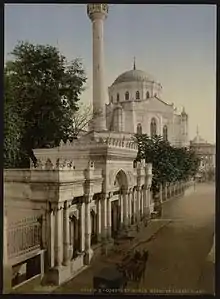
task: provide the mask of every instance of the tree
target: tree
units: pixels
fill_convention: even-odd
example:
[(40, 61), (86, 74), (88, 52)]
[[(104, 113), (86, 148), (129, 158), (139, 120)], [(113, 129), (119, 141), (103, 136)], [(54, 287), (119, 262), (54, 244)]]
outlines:
[(152, 163), (153, 168), (152, 170), (153, 174), (152, 185), (153, 194), (155, 195), (159, 190), (159, 186), (162, 184), (169, 183), (181, 180), (186, 180), (195, 175), (198, 169), (199, 161), (196, 155), (193, 151), (186, 148), (176, 148), (171, 146), (169, 142), (164, 140), (161, 136), (156, 136), (151, 138), (146, 134), (135, 134), (135, 140), (138, 145), (138, 152), (136, 160), (139, 161), (144, 158), (147, 163)]
[(17, 112), (15, 104), (13, 101), (13, 95), (10, 82), (10, 77), (5, 74), (4, 79), (4, 87), (5, 91), (4, 100), (4, 148), (3, 152), (4, 158), (4, 167), (6, 168), (10, 167), (14, 167), (19, 164), (21, 156), (20, 149), (21, 137), (23, 125), (22, 121)]
[(76, 111), (74, 113), (72, 117), (72, 131), (71, 129), (72, 135), (72, 139), (77, 138), (80, 132), (87, 128), (92, 120), (93, 119), (100, 116), (100, 113), (95, 111), (94, 112), (91, 105), (80, 104), (82, 105), (79, 105), (79, 109)]
[[(5, 76), (7, 83), (5, 86), (5, 93), (11, 93), (11, 100), (10, 107), (12, 115), (17, 115), (23, 124), (22, 133), (19, 138), (20, 146), (20, 153), (24, 153), (36, 163), (32, 149), (58, 146), (61, 140), (67, 140), (71, 134), (72, 126), (72, 116), (78, 109), (78, 102), (83, 91), (86, 80), (85, 73), (80, 60), (76, 59), (70, 62), (59, 52), (57, 48), (47, 45), (36, 45), (26, 42), (19, 42), (11, 53), (14, 56), (14, 60), (7, 62), (5, 69)], [(29, 159), (23, 159), (23, 167), (29, 166)], [(9, 138), (10, 133), (7, 131), (8, 140), (13, 143), (13, 138)], [(19, 128), (21, 122), (16, 122)], [(6, 164), (10, 165), (10, 158)], [(9, 123), (5, 116), (5, 122)], [(9, 145), (13, 147), (16, 145)]]

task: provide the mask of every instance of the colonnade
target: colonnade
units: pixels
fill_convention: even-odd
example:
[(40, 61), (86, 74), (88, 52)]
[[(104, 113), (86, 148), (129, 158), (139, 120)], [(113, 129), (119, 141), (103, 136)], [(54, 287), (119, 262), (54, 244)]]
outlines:
[(159, 190), (160, 201), (164, 201), (175, 196), (177, 196), (183, 194), (188, 184), (180, 181), (177, 182), (168, 184), (169, 183), (163, 184), (165, 185), (160, 185), (160, 192)]
[[(91, 239), (91, 212), (92, 208), (91, 204), (93, 196), (84, 196), (82, 202), (77, 207), (77, 216), (73, 216), (76, 220), (72, 226), (70, 219), (71, 215), (71, 202), (66, 201), (62, 203), (54, 204), (51, 208), (49, 215), (49, 224), (50, 230), (49, 243), (50, 267), (56, 267), (67, 266), (73, 257), (73, 252), (74, 242), (77, 242), (78, 246), (78, 254), (84, 254), (85, 258), (85, 263), (88, 264), (92, 256)], [(124, 229), (135, 223), (140, 222), (144, 216), (149, 216), (150, 194), (150, 190), (143, 186), (123, 190), (119, 195), (118, 202), (120, 213), (120, 228)], [(112, 199), (113, 193), (110, 192), (106, 194), (100, 194), (99, 198), (95, 200), (96, 211), (96, 233), (98, 242), (104, 239), (112, 239)]]

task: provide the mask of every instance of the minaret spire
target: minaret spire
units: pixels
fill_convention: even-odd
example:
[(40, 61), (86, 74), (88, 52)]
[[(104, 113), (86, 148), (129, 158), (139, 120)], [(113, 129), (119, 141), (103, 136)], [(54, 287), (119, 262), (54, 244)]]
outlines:
[(135, 62), (136, 58), (134, 56), (134, 59), (133, 70), (136, 70), (136, 60)]
[(199, 136), (199, 128), (197, 124), (197, 132), (196, 130), (197, 136)]

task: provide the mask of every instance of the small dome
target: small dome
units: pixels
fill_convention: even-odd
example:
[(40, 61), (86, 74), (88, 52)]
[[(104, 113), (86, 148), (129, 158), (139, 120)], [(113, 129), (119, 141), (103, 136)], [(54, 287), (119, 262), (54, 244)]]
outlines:
[(201, 137), (202, 136), (197, 135), (192, 141), (193, 144), (203, 144), (207, 143), (206, 140)]
[(141, 70), (132, 69), (134, 70), (127, 71), (118, 76), (112, 85), (113, 85), (125, 82), (155, 82), (154, 78), (152, 76)]

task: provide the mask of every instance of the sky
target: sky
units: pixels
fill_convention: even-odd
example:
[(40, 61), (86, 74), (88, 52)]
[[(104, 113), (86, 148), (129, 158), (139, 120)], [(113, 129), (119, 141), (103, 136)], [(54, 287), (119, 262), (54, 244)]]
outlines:
[[(104, 40), (105, 46), (105, 65), (106, 103), (108, 100), (107, 87), (111, 85), (117, 76), (133, 67), (133, 57), (136, 56), (136, 68), (146, 71), (155, 77), (163, 86), (163, 100), (169, 103), (174, 103), (177, 108), (181, 110), (183, 106), (189, 115), (189, 136), (191, 140), (196, 134), (196, 129), (198, 124), (200, 135), (209, 142), (215, 142), (216, 100), (216, 5), (171, 5), (129, 4), (110, 4), (108, 17), (105, 22)], [(47, 44), (59, 47), (60, 52), (70, 60), (78, 57), (81, 58), (88, 78), (85, 91), (81, 97), (83, 102), (88, 103), (92, 102), (92, 29), (91, 22), (87, 16), (85, 4), (5, 4), (5, 60), (10, 58), (9, 54), (13, 49), (18, 41), (27, 41), (39, 44)]]

